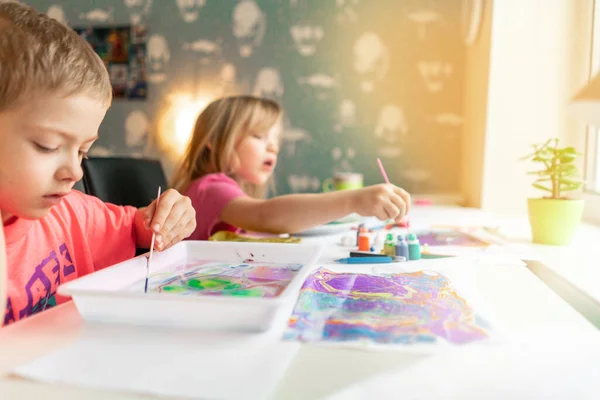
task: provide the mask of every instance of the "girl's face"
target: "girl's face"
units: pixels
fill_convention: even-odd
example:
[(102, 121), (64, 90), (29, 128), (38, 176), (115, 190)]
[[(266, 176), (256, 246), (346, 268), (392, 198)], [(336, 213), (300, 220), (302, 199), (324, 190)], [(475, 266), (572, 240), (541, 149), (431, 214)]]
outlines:
[(280, 124), (275, 124), (271, 129), (265, 132), (261, 132), (251, 133), (245, 136), (239, 143), (236, 148), (237, 161), (234, 169), (236, 178), (242, 179), (247, 182), (257, 185), (264, 185), (271, 176), (276, 165), (279, 149), (279, 145), (281, 128)]

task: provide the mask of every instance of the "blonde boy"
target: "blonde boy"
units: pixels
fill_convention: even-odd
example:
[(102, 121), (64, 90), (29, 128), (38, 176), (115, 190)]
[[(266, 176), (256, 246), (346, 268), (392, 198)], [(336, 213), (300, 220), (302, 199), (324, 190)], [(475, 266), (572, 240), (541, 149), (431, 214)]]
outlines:
[(7, 304), (3, 324), (11, 323), (66, 300), (55, 295), (58, 285), (133, 256), (136, 247), (149, 247), (152, 231), (157, 233), (157, 250), (166, 249), (189, 235), (195, 229), (195, 213), (188, 198), (173, 190), (166, 191), (161, 197), (158, 210), (154, 202), (144, 209), (115, 206), (70, 189), (82, 176), (81, 161), (97, 138), (98, 129), (112, 100), (111, 87), (106, 69), (91, 47), (72, 30), (20, 3), (10, 0), (0, 0), (0, 212), (4, 226), (7, 266)]

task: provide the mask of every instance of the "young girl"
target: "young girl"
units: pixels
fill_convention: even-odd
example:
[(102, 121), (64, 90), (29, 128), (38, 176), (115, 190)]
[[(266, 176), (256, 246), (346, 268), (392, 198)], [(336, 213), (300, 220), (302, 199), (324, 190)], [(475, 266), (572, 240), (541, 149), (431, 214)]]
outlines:
[(192, 138), (174, 180), (174, 188), (192, 199), (192, 204), (196, 210), (196, 229), (189, 239), (196, 240), (205, 240), (219, 230), (236, 231), (241, 230), (271, 233), (294, 233), (341, 218), (354, 212), (362, 216), (374, 216), (382, 220), (393, 219), (400, 221), (410, 208), (410, 195), (403, 189), (390, 184), (381, 184), (360, 189), (318, 194), (294, 194), (265, 199), (265, 192), (271, 182), (273, 171), (276, 165), (281, 137), (281, 108), (274, 101), (248, 96), (233, 96), (219, 99), (209, 104), (197, 119)]

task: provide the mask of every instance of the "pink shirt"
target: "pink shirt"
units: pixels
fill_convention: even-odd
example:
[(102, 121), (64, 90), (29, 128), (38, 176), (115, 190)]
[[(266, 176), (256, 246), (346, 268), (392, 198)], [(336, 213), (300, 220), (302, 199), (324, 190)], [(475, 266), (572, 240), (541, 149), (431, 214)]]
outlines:
[(197, 224), (196, 229), (188, 239), (191, 240), (207, 240), (213, 234), (219, 231), (228, 231), (239, 232), (239, 229), (220, 220), (221, 213), (224, 207), (237, 197), (247, 196), (236, 181), (222, 173), (215, 173), (206, 175), (193, 181), (185, 192), (184, 195), (189, 197), (196, 212), (196, 220)]
[(61, 284), (122, 261), (134, 256), (136, 247), (134, 224), (136, 209), (132, 207), (123, 207), (103, 202), (96, 198), (74, 190), (40, 220), (28, 220), (20, 218), (4, 227), (6, 245), (8, 282), (7, 289), (7, 305), (3, 322), (8, 324), (68, 300), (56, 294), (57, 287)]

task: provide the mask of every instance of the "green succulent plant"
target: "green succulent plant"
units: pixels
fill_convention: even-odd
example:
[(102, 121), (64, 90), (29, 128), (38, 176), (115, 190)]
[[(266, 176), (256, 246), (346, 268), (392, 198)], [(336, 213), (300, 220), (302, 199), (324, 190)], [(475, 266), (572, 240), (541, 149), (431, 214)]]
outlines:
[(542, 169), (528, 172), (528, 174), (534, 175), (538, 178), (531, 185), (537, 189), (550, 193), (549, 198), (556, 199), (565, 199), (564, 192), (578, 190), (584, 184), (579, 169), (575, 166), (575, 161), (581, 154), (576, 152), (575, 148), (571, 146), (559, 148), (559, 138), (552, 138), (541, 144), (533, 145), (534, 151), (521, 159), (539, 163), (544, 167)]

